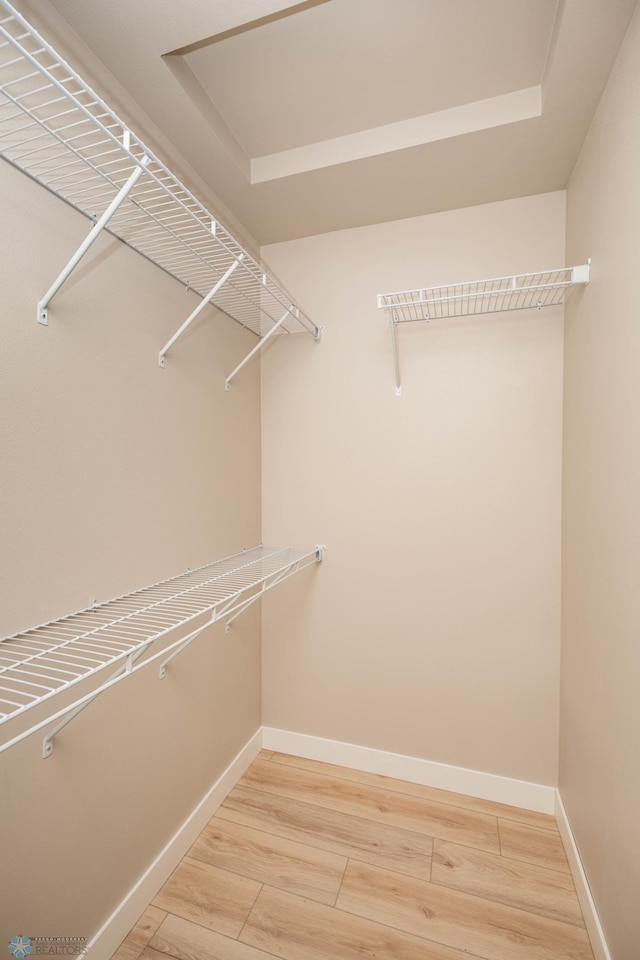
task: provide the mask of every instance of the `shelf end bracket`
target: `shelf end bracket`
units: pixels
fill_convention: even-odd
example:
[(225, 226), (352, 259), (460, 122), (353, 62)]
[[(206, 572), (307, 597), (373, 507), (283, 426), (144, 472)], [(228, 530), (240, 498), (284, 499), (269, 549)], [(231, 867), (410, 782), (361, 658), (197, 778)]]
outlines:
[(590, 280), (590, 268), (591, 260), (589, 259), (586, 263), (572, 268), (571, 273), (571, 284), (588, 284)]

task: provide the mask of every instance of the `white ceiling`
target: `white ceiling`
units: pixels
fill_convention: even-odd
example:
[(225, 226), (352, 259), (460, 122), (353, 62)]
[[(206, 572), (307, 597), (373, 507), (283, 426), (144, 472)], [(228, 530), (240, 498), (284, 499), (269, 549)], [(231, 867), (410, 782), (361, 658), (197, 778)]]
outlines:
[(543, 76), (558, 0), (491, 0), (490, 4), (471, 0), (396, 0), (380, 3), (370, 0), (331, 0), (205, 45), (184, 55), (190, 68), (249, 156), (257, 157), (428, 114), (537, 85)]
[(563, 188), (567, 181), (637, 0), (305, 0), (108, 0), (17, 0), (26, 14), (33, 8), (54, 34), (61, 34), (60, 14), (86, 45), (71, 43), (70, 56), (104, 82), (105, 72), (92, 61), (95, 56), (117, 81), (108, 92), (150, 140), (161, 130), (164, 151), (176, 149), (178, 166), (219, 200), (219, 215), (230, 213), (261, 243)]

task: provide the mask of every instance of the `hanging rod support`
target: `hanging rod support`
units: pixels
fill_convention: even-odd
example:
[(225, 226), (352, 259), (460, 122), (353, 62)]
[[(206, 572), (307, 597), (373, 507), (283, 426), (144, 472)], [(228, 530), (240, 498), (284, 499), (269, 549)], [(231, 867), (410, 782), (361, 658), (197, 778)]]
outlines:
[(231, 382), (238, 372), (252, 359), (254, 355), (262, 349), (271, 336), (273, 336), (290, 315), (292, 308), (289, 308), (280, 319), (259, 341), (247, 355), (225, 380), (225, 390), (229, 390)]
[(205, 308), (216, 294), (237, 268), (244, 258), (245, 254), (243, 253), (234, 261), (224, 274), (214, 285), (209, 292), (201, 301), (175, 334), (171, 338), (162, 349), (159, 354), (159, 366), (165, 367), (165, 355), (169, 350), (186, 331), (192, 323)]
[(37, 311), (38, 322), (44, 325), (48, 325), (48, 306), (88, 250), (103, 230), (111, 218), (129, 194), (149, 163), (149, 157), (145, 156), (115, 197), (102, 215), (95, 223), (92, 229), (56, 280), (38, 304)]

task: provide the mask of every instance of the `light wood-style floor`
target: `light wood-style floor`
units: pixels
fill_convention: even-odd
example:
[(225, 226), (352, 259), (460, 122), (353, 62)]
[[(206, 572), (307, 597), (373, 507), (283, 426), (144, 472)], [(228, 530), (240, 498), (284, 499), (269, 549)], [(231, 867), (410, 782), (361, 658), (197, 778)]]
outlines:
[(472, 960), (594, 960), (556, 822), (550, 816), (327, 764), (263, 751), (222, 805), (115, 954), (114, 960), (341, 960)]

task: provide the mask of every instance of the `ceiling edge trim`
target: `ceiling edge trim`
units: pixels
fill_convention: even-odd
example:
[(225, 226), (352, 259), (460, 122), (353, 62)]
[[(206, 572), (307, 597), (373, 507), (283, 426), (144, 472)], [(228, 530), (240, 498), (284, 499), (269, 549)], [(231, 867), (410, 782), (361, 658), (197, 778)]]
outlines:
[(340, 137), (256, 158), (250, 160), (251, 183), (256, 184), (383, 154), (541, 116), (542, 112), (542, 88), (538, 85), (510, 93), (389, 124)]

